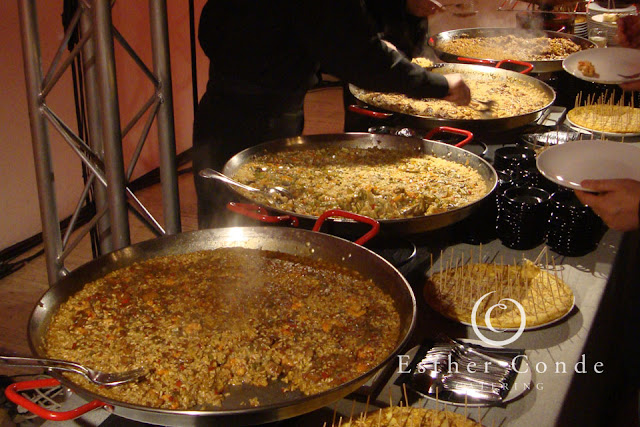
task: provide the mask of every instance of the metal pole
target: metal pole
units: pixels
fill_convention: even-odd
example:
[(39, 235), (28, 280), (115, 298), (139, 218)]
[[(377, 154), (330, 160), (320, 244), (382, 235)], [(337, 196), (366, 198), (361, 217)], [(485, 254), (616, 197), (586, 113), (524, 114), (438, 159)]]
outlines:
[[(104, 148), (102, 142), (102, 133), (103, 133), (100, 110), (95, 61), (95, 49), (93, 37), (85, 43), (82, 53), (82, 62), (85, 79), (84, 85), (86, 100), (88, 131), (88, 143), (99, 158), (104, 161)], [(109, 215), (102, 215), (97, 224), (98, 242), (101, 254), (109, 253), (114, 249), (111, 235)], [(106, 187), (98, 180), (94, 180), (93, 187), (93, 195), (96, 206), (96, 212), (100, 212), (106, 209), (108, 204)], [(91, 11), (85, 8), (82, 14), (80, 22), (80, 33), (81, 37), (92, 31), (92, 20), (90, 15)]]
[(104, 148), (105, 169), (108, 185), (107, 190), (112, 240), (114, 249), (119, 249), (130, 245), (130, 235), (125, 190), (126, 185), (121, 140), (118, 97), (116, 79), (110, 0), (95, 0), (92, 8), (95, 45), (95, 62), (97, 70), (97, 79), (103, 125), (102, 133)]
[(158, 93), (161, 102), (158, 112), (157, 122), (160, 166), (159, 164), (163, 202), (163, 209), (166, 234), (175, 234), (181, 232), (179, 196), (178, 192), (174, 121), (173, 112), (172, 85), (170, 66), (166, 0), (149, 0), (149, 10), (154, 71), (159, 82)]
[(47, 128), (46, 120), (41, 113), (42, 99), (40, 95), (43, 79), (40, 47), (38, 32), (36, 8), (33, 0), (18, 0), (18, 4), (21, 27), (21, 34), (29, 114), (37, 184), (41, 219), (43, 230), (43, 240), (49, 285), (53, 285), (64, 275), (60, 255), (62, 251), (61, 237), (55, 192), (53, 167), (51, 159), (49, 134)]

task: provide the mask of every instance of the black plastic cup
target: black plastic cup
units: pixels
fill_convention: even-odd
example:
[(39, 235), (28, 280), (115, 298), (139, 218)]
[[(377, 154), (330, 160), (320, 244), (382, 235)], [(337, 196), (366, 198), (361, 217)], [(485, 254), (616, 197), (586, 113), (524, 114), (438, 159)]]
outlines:
[(536, 163), (536, 154), (534, 150), (523, 146), (506, 146), (496, 149), (494, 156), (494, 168), (500, 171), (509, 169), (513, 171), (529, 169), (531, 167), (535, 167)]

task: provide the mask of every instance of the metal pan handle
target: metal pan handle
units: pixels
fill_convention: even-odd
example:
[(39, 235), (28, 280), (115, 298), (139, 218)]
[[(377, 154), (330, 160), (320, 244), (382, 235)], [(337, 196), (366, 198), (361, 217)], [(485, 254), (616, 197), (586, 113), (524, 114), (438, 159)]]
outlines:
[(51, 411), (42, 407), (22, 396), (19, 392), (33, 389), (55, 387), (61, 384), (56, 378), (47, 378), (38, 380), (26, 381), (14, 383), (8, 386), (5, 390), (5, 395), (9, 400), (42, 418), (53, 421), (65, 421), (77, 418), (97, 408), (104, 408), (109, 411), (113, 411), (113, 407), (99, 400), (95, 400), (77, 408), (67, 411), (61, 412)]
[(450, 127), (445, 126), (442, 126), (431, 129), (425, 136), (424, 139), (430, 139), (436, 134), (440, 132), (447, 132), (462, 135), (467, 137), (454, 146), (459, 148), (464, 146), (468, 144), (473, 138), (473, 133), (467, 130)]
[(473, 58), (461, 57), (457, 57), (457, 60), (462, 63), (470, 63), (494, 66), (499, 62), (495, 60), (483, 59)]
[(227, 205), (227, 209), (231, 211), (256, 220), (267, 223), (280, 223), (287, 222), (292, 226), (296, 227), (299, 225), (299, 221), (297, 217), (289, 215), (283, 215), (275, 216), (269, 215), (268, 210), (263, 207), (253, 204), (234, 202), (229, 202)]
[(355, 113), (369, 117), (377, 119), (387, 119), (393, 116), (393, 114), (384, 112), (376, 111), (371, 109), (356, 105), (348, 105), (348, 110)]
[(520, 65), (524, 66), (526, 68), (523, 70), (519, 71), (519, 73), (523, 74), (527, 74), (532, 71), (534, 67), (533, 64), (523, 61), (507, 59), (508, 60), (502, 60), (496, 64), (495, 68), (501, 68), (501, 66), (505, 63)]
[(368, 232), (354, 242), (355, 244), (362, 245), (378, 234), (380, 227), (380, 223), (376, 220), (372, 218), (350, 212), (337, 209), (331, 209), (320, 215), (313, 226), (312, 231), (319, 232), (324, 221), (330, 217), (338, 216), (350, 219), (371, 225), (373, 227)]

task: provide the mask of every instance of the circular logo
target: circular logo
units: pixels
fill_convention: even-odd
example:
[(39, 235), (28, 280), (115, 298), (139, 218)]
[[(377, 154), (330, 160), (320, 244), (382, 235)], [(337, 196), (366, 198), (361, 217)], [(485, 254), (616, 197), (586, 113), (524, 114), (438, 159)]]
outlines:
[(503, 298), (495, 304), (489, 307), (484, 317), (486, 326), (493, 332), (501, 333), (505, 332), (494, 328), (491, 323), (491, 314), (494, 309), (499, 308), (504, 310), (508, 306), (503, 302), (506, 301), (513, 303), (517, 308), (520, 314), (520, 326), (514, 335), (507, 339), (503, 340), (493, 340), (484, 336), (479, 329), (477, 325), (476, 318), (478, 309), (483, 300), (488, 296), (496, 292), (494, 291), (485, 294), (474, 304), (471, 316), (472, 326), (474, 331), (480, 339), (485, 343), (494, 346), (502, 346), (507, 345), (517, 340), (523, 332), (526, 325), (526, 316), (524, 308), (518, 301), (510, 298)]

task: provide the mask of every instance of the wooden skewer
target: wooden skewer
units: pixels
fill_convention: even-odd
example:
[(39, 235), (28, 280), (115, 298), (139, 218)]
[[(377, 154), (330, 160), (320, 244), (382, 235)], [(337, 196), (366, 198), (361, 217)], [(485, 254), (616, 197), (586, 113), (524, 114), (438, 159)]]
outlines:
[(368, 411), (370, 400), (370, 395), (367, 396), (367, 398), (364, 413), (362, 415), (364, 416), (362, 417), (363, 419), (365, 418)]
[(382, 409), (383, 408), (380, 408), (378, 414), (378, 419), (377, 426), (380, 427), (381, 425)]
[(355, 398), (352, 403), (352, 406), (350, 414), (349, 423), (351, 425), (353, 417), (353, 415), (355, 408)]

